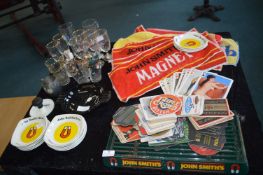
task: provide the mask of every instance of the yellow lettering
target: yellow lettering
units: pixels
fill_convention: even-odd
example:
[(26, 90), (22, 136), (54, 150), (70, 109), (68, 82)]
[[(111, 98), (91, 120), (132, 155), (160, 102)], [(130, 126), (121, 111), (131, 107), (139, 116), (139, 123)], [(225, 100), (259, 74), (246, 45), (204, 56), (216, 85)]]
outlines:
[(218, 146), (219, 144), (219, 139), (217, 137), (214, 141), (214, 146)]
[(198, 168), (200, 169), (198, 170), (209, 170), (207, 171), (211, 170), (220, 171), (224, 171), (225, 169), (224, 165), (214, 165), (204, 164), (200, 164)]
[(137, 161), (136, 161), (122, 160), (122, 163), (124, 167), (125, 165), (128, 166), (137, 166)]
[(138, 164), (139, 166), (152, 167), (161, 167), (161, 163), (159, 162), (151, 162), (143, 161), (139, 161)]
[(161, 166), (161, 162), (157, 161), (143, 161), (131, 160), (127, 160), (123, 159), (122, 161), (122, 165), (125, 166), (134, 166), (149, 167), (156, 167), (160, 168)]
[(180, 165), (180, 169), (185, 170), (193, 170), (208, 171), (223, 171), (225, 170), (225, 166), (222, 164), (200, 164), (196, 163), (198, 164), (190, 163), (181, 163)]
[(186, 164), (182, 163), (180, 168), (183, 169), (198, 169), (198, 165), (196, 164)]

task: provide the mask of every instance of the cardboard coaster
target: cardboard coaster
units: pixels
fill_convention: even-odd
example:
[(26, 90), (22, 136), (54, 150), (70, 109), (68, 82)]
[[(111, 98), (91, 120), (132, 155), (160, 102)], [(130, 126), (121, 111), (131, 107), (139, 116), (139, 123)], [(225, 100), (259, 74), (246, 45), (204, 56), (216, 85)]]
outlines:
[(207, 155), (205, 156), (212, 155), (213, 155), (217, 153), (221, 150), (222, 150), (226, 141), (225, 134), (225, 126), (227, 125), (216, 126), (213, 130), (213, 127), (207, 129), (201, 130), (196, 130), (191, 124), (189, 127), (189, 138), (190, 142), (189, 143), (189, 147), (195, 152), (201, 155)]
[(11, 139), (11, 144), (21, 150), (26, 151), (32, 150), (36, 148), (42, 144), (43, 143), (43, 139), (45, 132), (49, 125), (49, 121), (45, 118), (47, 117), (36, 117), (32, 118), (30, 117), (28, 118), (22, 119), (17, 125)]
[(119, 125), (124, 126), (134, 125), (135, 123), (135, 119), (134, 119), (136, 114), (135, 111), (137, 108), (138, 110), (138, 105), (130, 105), (132, 106), (127, 106), (121, 107), (117, 110), (113, 116), (113, 119), (115, 123)]
[(64, 115), (59, 115), (54, 117), (54, 118), (51, 122), (46, 132), (44, 139), (48, 146), (56, 150), (61, 151), (66, 151), (71, 149), (75, 147), (81, 143), (81, 142), (85, 137), (87, 130), (87, 125), (85, 120), (81, 115), (73, 114), (62, 114)]
[(163, 115), (176, 113), (182, 109), (182, 99), (176, 96), (172, 95), (163, 94), (155, 97), (150, 101), (150, 108), (155, 114), (159, 115)]
[(198, 154), (200, 155), (207, 156), (211, 156), (216, 154), (220, 151), (217, 150), (205, 148), (197, 145), (191, 144), (189, 144), (189, 146), (192, 150), (193, 151)]

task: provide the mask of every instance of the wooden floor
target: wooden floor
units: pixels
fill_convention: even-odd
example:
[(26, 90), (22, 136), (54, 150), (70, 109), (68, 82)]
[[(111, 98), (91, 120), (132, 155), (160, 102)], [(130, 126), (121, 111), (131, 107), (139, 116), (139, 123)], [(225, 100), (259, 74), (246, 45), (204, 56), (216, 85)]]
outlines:
[(6, 147), (10, 140), (13, 132), (19, 120), (21, 120), (25, 115), (31, 105), (32, 101), (35, 97), (33, 96), (29, 96), (27, 97), (5, 98), (0, 98), (0, 156), (1, 156)]

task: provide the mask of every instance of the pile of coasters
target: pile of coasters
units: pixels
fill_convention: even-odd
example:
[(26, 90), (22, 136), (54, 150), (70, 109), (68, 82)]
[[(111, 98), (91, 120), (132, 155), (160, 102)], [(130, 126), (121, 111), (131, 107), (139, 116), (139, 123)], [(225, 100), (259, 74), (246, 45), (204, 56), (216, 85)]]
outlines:
[(11, 140), (11, 144), (17, 148), (22, 151), (30, 151), (38, 147), (45, 142), (51, 148), (58, 151), (67, 151), (73, 149), (81, 143), (85, 137), (87, 130), (87, 125), (85, 119), (81, 115), (73, 114), (65, 114), (61, 115), (56, 115), (50, 123), (46, 117), (31, 117), (23, 119), (18, 123), (12, 136)]
[(19, 149), (19, 150), (24, 151), (30, 151), (40, 146), (44, 141), (44, 136), (47, 129), (50, 123), (47, 119), (46, 117), (31, 117), (20, 120), (16, 127), (11, 139), (11, 144)]
[(204, 104), (204, 109), (202, 115), (198, 116), (192, 116), (188, 117), (192, 124), (196, 130), (200, 130), (203, 129), (208, 128), (215, 125), (226, 122), (233, 119), (234, 114), (229, 108), (228, 102), (227, 99), (205, 99)]
[(45, 135), (44, 140), (49, 147), (55, 150), (60, 151), (67, 151), (72, 149), (79, 145), (85, 137), (87, 130), (87, 125), (85, 120), (81, 115), (73, 114), (64, 114), (62, 115), (58, 115), (54, 117), (49, 126), (47, 130)]
[[(201, 97), (196, 95), (192, 96), (184, 97), (180, 97), (173, 95), (162, 94), (162, 95), (151, 96), (147, 97), (140, 98), (140, 105), (138, 110), (135, 111), (139, 120), (139, 123), (144, 130), (146, 131), (146, 135), (142, 135), (146, 141), (152, 141), (152, 139), (148, 139), (150, 135), (150, 138), (154, 134), (160, 135), (160, 133), (165, 131), (170, 134), (168, 137), (173, 134), (173, 128), (180, 126), (176, 124), (179, 117), (184, 117), (183, 112), (184, 104), (191, 99), (191, 101), (195, 101), (196, 108), (189, 112), (194, 115), (198, 115), (202, 113), (203, 109), (204, 99)], [(166, 138), (168, 136), (164, 134), (162, 138)], [(178, 121), (181, 122), (183, 121)]]
[[(226, 121), (233, 119), (233, 114), (229, 108), (228, 105), (227, 99), (205, 99), (196, 95), (184, 97), (179, 97), (172, 95), (163, 95), (154, 96), (141, 98), (139, 105), (128, 106), (119, 108), (114, 115), (111, 125), (113, 130), (120, 141), (122, 143), (132, 142), (138, 140), (141, 142), (148, 142), (148, 145), (153, 147), (156, 151), (168, 148), (168, 147), (184, 143), (188, 143), (191, 149), (198, 154), (206, 156), (217, 154), (224, 146), (225, 140), (225, 129), (227, 125)], [(200, 119), (199, 123), (201, 127), (193, 122), (196, 118)], [(200, 123), (205, 121), (209, 124), (202, 125)], [(187, 107), (188, 115), (184, 112)]]
[(196, 102), (196, 108), (190, 113), (197, 115), (201, 114), (203, 110), (204, 106), (204, 100), (202, 97), (195, 95), (187, 97), (180, 97), (172, 95), (167, 95), (163, 94), (154, 96), (140, 98), (140, 104), (136, 105), (128, 106), (119, 108), (113, 116), (113, 120), (111, 124), (113, 130), (119, 139), (121, 143), (131, 142), (136, 140), (140, 140), (140, 142), (148, 142), (148, 146), (154, 146), (156, 150), (165, 148), (165, 147), (174, 145), (182, 143), (188, 143), (189, 141), (188, 137), (189, 131), (188, 126), (188, 122), (182, 114), (184, 103), (190, 99)]
[(133, 105), (125, 107), (120, 107), (115, 113), (113, 116), (113, 119), (111, 123), (111, 126), (118, 138), (121, 143), (125, 143), (135, 141), (140, 139), (140, 138), (138, 130), (138, 126), (135, 121), (135, 111), (138, 107), (138, 105)]

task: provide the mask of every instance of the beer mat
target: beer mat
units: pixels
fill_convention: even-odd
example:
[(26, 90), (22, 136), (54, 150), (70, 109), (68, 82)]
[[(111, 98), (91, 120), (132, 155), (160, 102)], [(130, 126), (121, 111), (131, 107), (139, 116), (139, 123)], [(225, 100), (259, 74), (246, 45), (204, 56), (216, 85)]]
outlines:
[[(177, 115), (174, 113), (166, 113), (168, 114), (158, 115), (163, 111), (161, 110), (164, 104), (165, 103), (161, 103), (162, 105), (161, 107), (159, 104), (160, 108), (159, 110), (157, 105), (155, 113), (152, 109), (154, 108), (150, 106), (152, 105), (151, 104), (152, 100), (163, 96), (157, 95), (156, 96), (152, 96), (144, 97), (139, 99), (140, 103), (140, 108), (144, 116), (145, 120), (150, 121), (163, 122), (169, 120), (175, 120), (177, 119)], [(181, 104), (179, 99), (177, 97), (175, 102), (174, 100), (176, 111), (181, 108), (178, 108)], [(168, 107), (167, 105), (162, 109), (164, 109)], [(169, 112), (169, 108), (165, 111), (168, 111)], [(165, 97), (165, 99), (170, 100)], [(169, 107), (171, 107), (170, 104)], [(159, 98), (162, 99), (164, 98)]]
[(137, 129), (133, 126), (121, 126), (117, 124), (113, 121), (112, 121), (111, 125), (113, 130), (120, 141), (121, 143), (125, 143), (135, 141), (140, 139), (140, 137)]
[(135, 119), (134, 121), (135, 114), (136, 116), (135, 110), (138, 109), (138, 105), (132, 105), (130, 106), (120, 107), (115, 113), (113, 116), (113, 120), (114, 120), (116, 124), (124, 126), (133, 125), (135, 124)]
[(173, 132), (170, 128), (170, 130), (166, 130), (159, 132), (155, 134), (149, 135), (148, 134), (145, 129), (141, 123), (141, 121), (140, 121), (138, 116), (135, 116), (135, 120), (137, 124), (138, 127), (138, 131), (140, 136), (140, 141), (143, 142), (149, 142), (155, 140), (164, 138), (169, 137), (173, 134)]
[[(189, 127), (189, 139), (191, 144), (196, 145), (210, 149), (219, 150), (221, 150), (223, 147), (226, 141), (225, 135), (218, 134), (214, 132), (208, 133), (210, 132), (204, 132), (196, 130), (194, 127), (190, 126)], [(224, 128), (223, 129), (224, 131)]]
[(205, 101), (204, 97), (197, 95), (193, 95), (189, 96), (183, 96), (183, 104), (182, 111), (181, 115), (184, 116), (197, 116), (202, 114), (203, 113), (204, 105), (204, 101)]
[(189, 133), (188, 122), (182, 118), (181, 119), (180, 117), (179, 122), (176, 123), (176, 127), (173, 128), (173, 135), (170, 137), (165, 138), (163, 139), (159, 139), (149, 142), (148, 143), (149, 146), (154, 146), (155, 148), (155, 150), (159, 150), (167, 148), (171, 146), (172, 146), (184, 143), (188, 143), (189, 141), (188, 137)]
[[(139, 108), (138, 110), (137, 108), (136, 113), (142, 126), (145, 130), (147, 133), (147, 135), (152, 135), (160, 132), (163, 131), (171, 129), (175, 126), (174, 122), (169, 123), (165, 125), (162, 125), (158, 127), (151, 127), (153, 126), (149, 124), (146, 119), (143, 113)], [(169, 135), (170, 136), (173, 134)]]
[(191, 150), (200, 155), (207, 156), (211, 156), (217, 154), (219, 151), (218, 150), (210, 149), (196, 145), (192, 144), (189, 144), (189, 146), (191, 149)]
[(204, 109), (202, 114), (201, 117), (215, 117), (226, 116), (230, 115), (230, 110), (229, 106), (228, 101), (227, 99), (205, 99), (204, 104)]
[(160, 115), (174, 114), (179, 114), (181, 113), (182, 105), (182, 99), (179, 97), (172, 95), (163, 94), (161, 95), (155, 96), (155, 97), (151, 99), (150, 104), (150, 108), (155, 114)]
[(213, 126), (223, 123), (224, 123), (233, 119), (233, 115), (229, 115), (231, 116), (217, 117), (189, 117), (189, 119), (194, 127), (198, 130), (207, 128)]
[(227, 127), (228, 123), (226, 122), (227, 123), (223, 123), (213, 126), (200, 130), (198, 130), (202, 133), (206, 134), (206, 133), (210, 134), (221, 135), (225, 135), (225, 128)]

